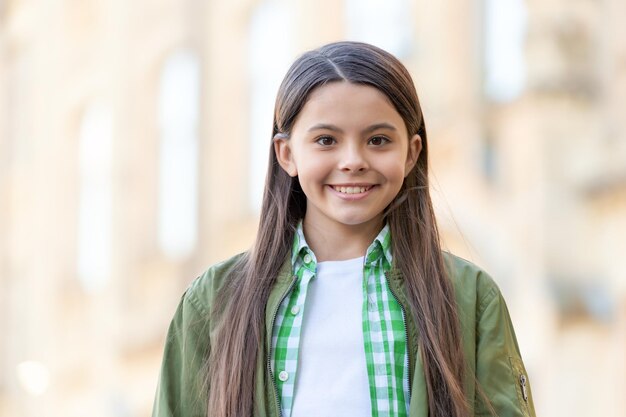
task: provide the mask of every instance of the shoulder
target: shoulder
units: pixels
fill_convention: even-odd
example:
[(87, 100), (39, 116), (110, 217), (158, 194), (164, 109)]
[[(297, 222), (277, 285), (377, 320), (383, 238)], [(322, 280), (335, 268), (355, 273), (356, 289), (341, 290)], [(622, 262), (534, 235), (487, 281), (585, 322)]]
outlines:
[(223, 287), (225, 282), (229, 280), (237, 265), (244, 261), (248, 252), (242, 252), (218, 263), (212, 265), (193, 281), (191, 283), (186, 290), (184, 296), (186, 301), (202, 312), (208, 314), (212, 305), (213, 300), (218, 291)]
[(444, 250), (442, 253), (448, 275), (453, 284), (455, 291), (457, 300), (461, 306), (472, 306), (478, 313), (482, 310), (492, 301), (501, 296), (500, 290), (494, 279), (483, 269), (472, 262)]

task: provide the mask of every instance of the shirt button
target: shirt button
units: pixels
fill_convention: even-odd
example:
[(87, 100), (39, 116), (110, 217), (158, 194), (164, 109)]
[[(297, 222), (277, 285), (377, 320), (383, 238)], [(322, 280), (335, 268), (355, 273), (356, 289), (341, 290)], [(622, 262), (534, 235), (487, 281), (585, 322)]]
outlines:
[(298, 306), (294, 306), (291, 308), (291, 312), (293, 315), (297, 315), (299, 313), (300, 309), (300, 307)]
[(310, 263), (312, 259), (310, 255), (308, 254), (307, 253), (304, 257), (304, 261), (306, 265), (307, 264)]
[(281, 371), (279, 374), (279, 379), (283, 382), (287, 381), (289, 374), (285, 371)]

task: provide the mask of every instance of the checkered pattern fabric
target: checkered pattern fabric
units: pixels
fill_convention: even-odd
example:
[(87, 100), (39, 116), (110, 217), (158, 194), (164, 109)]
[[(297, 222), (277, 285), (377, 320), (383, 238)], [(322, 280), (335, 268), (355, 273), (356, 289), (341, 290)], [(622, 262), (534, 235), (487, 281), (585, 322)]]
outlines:
[[(388, 287), (385, 272), (391, 268), (391, 238), (389, 227), (385, 226), (368, 249), (365, 256), (363, 275), (363, 319), (362, 323), (372, 411), (372, 417), (384, 417), (407, 416), (410, 396), (409, 389), (408, 349), (406, 337), (404, 312)], [(292, 262), (294, 274), (298, 277), (291, 292), (282, 301), (279, 307), (273, 329), (271, 363), (271, 368), (278, 391), (282, 416), (290, 417), (295, 390), (299, 345), (306, 295), (309, 284), (315, 277), (317, 262), (315, 256), (306, 243), (301, 222), (295, 234), (292, 250)]]
[(391, 267), (391, 237), (387, 225), (369, 248), (365, 258), (363, 289), (364, 302), (363, 307), (363, 331), (373, 417), (407, 416), (410, 397), (408, 380), (409, 382), (408, 353), (405, 327), (404, 312), (388, 287), (385, 272)]
[(273, 329), (272, 343), (273, 355), (271, 355), (271, 367), (278, 391), (282, 413), (282, 417), (290, 417), (292, 407), (296, 376), (299, 345), (306, 296), (309, 282), (314, 278), (316, 270), (316, 261), (314, 253), (308, 248), (300, 225), (294, 239), (292, 251), (292, 263), (294, 273), (297, 277), (297, 281), (289, 295), (284, 298), (279, 307)]

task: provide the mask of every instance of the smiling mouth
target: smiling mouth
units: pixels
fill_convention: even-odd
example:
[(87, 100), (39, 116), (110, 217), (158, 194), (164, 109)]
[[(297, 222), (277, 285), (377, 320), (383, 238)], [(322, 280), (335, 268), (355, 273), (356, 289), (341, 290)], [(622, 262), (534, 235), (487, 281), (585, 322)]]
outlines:
[(346, 194), (358, 194), (363, 193), (369, 190), (373, 187), (373, 185), (365, 186), (337, 186), (331, 185), (331, 186), (335, 191)]

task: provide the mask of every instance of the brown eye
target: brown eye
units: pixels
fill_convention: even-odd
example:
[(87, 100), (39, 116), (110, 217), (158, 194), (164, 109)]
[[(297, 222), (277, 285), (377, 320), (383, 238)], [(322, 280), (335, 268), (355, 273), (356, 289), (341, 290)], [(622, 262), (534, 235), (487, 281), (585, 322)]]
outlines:
[(389, 142), (389, 141), (390, 140), (383, 136), (374, 136), (376, 137), (372, 137), (369, 141), (370, 144), (374, 146), (381, 146)]
[(334, 144), (335, 142), (334, 138), (333, 138), (329, 136), (322, 136), (316, 140), (317, 143), (324, 146), (330, 146)]

